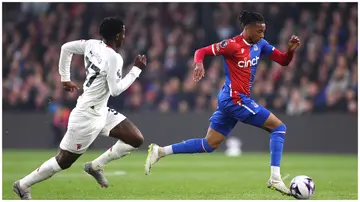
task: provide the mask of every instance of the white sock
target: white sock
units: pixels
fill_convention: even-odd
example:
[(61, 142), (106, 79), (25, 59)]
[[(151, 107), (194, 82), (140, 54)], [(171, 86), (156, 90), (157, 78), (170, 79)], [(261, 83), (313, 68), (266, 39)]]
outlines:
[(167, 146), (165, 146), (164, 149), (165, 155), (173, 154), (173, 150), (171, 145)]
[(277, 180), (281, 179), (280, 168), (281, 167), (275, 166), (271, 166), (271, 178)]
[(97, 158), (96, 159), (92, 161), (92, 165), (93, 169), (100, 169), (104, 167), (107, 164), (112, 161), (120, 158), (129, 153), (129, 151), (136, 149), (130, 145), (126, 144), (123, 142), (119, 140), (109, 149)]
[(23, 188), (27, 188), (37, 183), (47, 179), (54, 175), (56, 173), (62, 170), (58, 164), (54, 156), (53, 158), (52, 158), (45, 162), (38, 168), (34, 171), (20, 180), (20, 186)]

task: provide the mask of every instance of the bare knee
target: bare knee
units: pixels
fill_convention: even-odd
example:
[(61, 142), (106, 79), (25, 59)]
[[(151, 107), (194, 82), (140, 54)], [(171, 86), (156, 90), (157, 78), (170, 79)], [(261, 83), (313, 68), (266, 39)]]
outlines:
[(210, 147), (214, 150), (216, 150), (221, 144), (221, 142), (214, 141), (213, 139), (206, 137), (205, 139)]
[(130, 122), (129, 121), (127, 128), (129, 128), (125, 131), (128, 131), (124, 142), (130, 145), (135, 148), (136, 148), (140, 147), (143, 143), (144, 142), (144, 138), (141, 132), (135, 125)]
[(211, 128), (209, 128), (208, 131), (208, 133), (206, 137), (205, 138), (205, 139), (210, 147), (214, 150), (216, 150), (222, 143), (225, 139), (225, 136)]
[(133, 142), (131, 146), (135, 147), (136, 148), (140, 147), (143, 143), (144, 142), (144, 138), (141, 132), (139, 130), (135, 135), (134, 133), (134, 138)]
[(82, 155), (80, 154), (75, 154), (64, 150), (60, 150), (60, 151), (56, 157), (55, 158), (58, 164), (62, 170), (64, 170), (70, 168), (73, 163)]
[(71, 166), (74, 162), (72, 162), (68, 159), (63, 158), (61, 155), (57, 155), (56, 158), (56, 160), (62, 170), (64, 170), (70, 168)]
[(263, 126), (261, 127), (263, 128), (269, 132), (271, 132), (277, 128), (281, 126), (284, 126), (286, 128), (285, 124), (278, 118), (273, 114), (271, 113), (267, 120), (265, 122)]

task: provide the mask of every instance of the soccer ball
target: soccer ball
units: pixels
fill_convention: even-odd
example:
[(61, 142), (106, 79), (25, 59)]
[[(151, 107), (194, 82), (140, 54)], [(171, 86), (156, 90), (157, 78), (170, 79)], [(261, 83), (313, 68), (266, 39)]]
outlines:
[(301, 176), (297, 176), (293, 178), (290, 184), (290, 191), (293, 196), (297, 199), (309, 199), (314, 193), (315, 189), (315, 185), (313, 181), (310, 177), (302, 175)]

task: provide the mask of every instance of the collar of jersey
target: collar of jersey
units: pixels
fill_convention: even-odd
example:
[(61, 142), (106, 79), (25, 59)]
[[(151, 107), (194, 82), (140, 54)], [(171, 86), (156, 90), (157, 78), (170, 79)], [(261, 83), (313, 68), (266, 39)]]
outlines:
[(242, 32), (240, 35), (242, 38), (242, 39), (246, 45), (250, 46), (254, 45), (249, 43), (244, 39), (243, 34)]

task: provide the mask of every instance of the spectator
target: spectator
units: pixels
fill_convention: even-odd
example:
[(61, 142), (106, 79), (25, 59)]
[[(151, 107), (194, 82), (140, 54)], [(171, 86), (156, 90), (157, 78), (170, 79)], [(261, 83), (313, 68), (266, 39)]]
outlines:
[[(199, 83), (192, 82), (193, 54), (195, 49), (240, 33), (237, 17), (241, 9), (256, 10), (263, 14), (269, 25), (265, 34), (266, 39), (281, 50), (286, 50), (288, 37), (295, 32), (302, 39), (302, 45), (289, 66), (284, 68), (267, 59), (260, 61), (252, 90), (254, 98), (261, 104), (273, 110), (284, 111), (292, 115), (323, 112), (336, 110), (346, 112), (357, 113), (357, 3), (286, 4), (268, 3), (221, 3), (96, 3), (92, 4), (80, 3), (26, 3), (4, 4), (3, 41), (3, 98), (4, 110), (18, 110), (44, 112), (51, 110), (54, 104), (72, 109), (81, 91), (71, 94), (65, 93), (62, 88), (58, 72), (59, 51), (62, 44), (68, 41), (85, 38), (98, 38), (97, 26), (104, 17), (121, 13), (126, 23), (127, 34), (124, 47), (120, 52), (124, 59), (125, 72), (132, 64), (132, 59), (136, 54), (145, 53), (148, 58), (148, 65), (140, 77), (129, 90), (119, 97), (110, 99), (110, 106), (122, 111), (157, 111), (166, 112), (177, 111), (184, 113), (194, 111), (199, 113), (217, 108), (216, 95), (223, 82), (222, 58), (218, 57), (209, 57), (205, 59), (206, 77)], [(85, 70), (82, 56), (74, 56), (71, 69), (72, 80), (81, 87), (85, 77)]]

